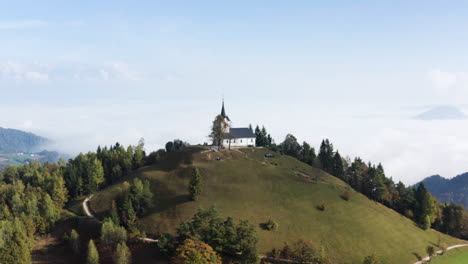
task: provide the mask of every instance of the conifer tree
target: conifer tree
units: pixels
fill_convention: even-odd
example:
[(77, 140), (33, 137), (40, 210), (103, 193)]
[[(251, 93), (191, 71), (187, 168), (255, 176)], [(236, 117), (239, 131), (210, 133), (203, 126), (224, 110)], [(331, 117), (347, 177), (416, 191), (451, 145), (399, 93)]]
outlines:
[(97, 250), (97, 249), (93, 240), (90, 240), (88, 244), (88, 252), (86, 264), (99, 264), (99, 254)]
[(203, 190), (202, 182), (201, 180), (201, 176), (200, 172), (198, 168), (193, 168), (192, 173), (192, 177), (189, 186), (189, 191), (191, 200), (196, 201), (197, 201)]
[(124, 241), (121, 243), (117, 244), (116, 250), (115, 250), (113, 258), (115, 264), (131, 264), (131, 252)]
[(70, 241), (69, 241), (71, 249), (73, 253), (73, 254), (78, 255), (80, 254), (80, 241), (79, 234), (75, 231), (77, 230), (73, 229), (72, 230), (70, 234)]

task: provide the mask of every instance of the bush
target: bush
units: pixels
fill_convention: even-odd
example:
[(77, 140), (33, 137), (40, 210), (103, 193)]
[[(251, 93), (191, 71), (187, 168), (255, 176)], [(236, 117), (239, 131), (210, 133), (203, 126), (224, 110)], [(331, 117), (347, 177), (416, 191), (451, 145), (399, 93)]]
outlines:
[(320, 204), (322, 205), (318, 205), (317, 208), (318, 210), (322, 211), (326, 211), (327, 209), (327, 208), (325, 204)]
[(270, 218), (268, 222), (264, 224), (265, 229), (269, 231), (273, 231), (278, 229), (279, 228), (279, 224), (275, 221), (271, 219)]
[(343, 200), (348, 201), (350, 200), (352, 195), (351, 191), (347, 191), (345, 192), (340, 196)]
[(363, 263), (364, 264), (378, 264), (380, 263), (377, 259), (375, 255), (370, 255), (372, 256), (368, 256), (364, 258)]
[(413, 219), (414, 218), (414, 214), (412, 210), (408, 209), (405, 211), (405, 216), (410, 219)]
[(448, 250), (447, 249), (447, 245), (445, 243), (441, 243), (439, 246), (439, 247), (442, 251), (442, 254), (446, 254)]

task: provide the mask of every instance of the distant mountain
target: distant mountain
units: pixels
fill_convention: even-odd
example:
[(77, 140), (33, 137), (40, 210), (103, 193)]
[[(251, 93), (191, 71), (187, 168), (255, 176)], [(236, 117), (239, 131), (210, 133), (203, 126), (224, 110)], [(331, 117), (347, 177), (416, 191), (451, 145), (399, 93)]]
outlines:
[(463, 113), (462, 111), (457, 108), (453, 106), (445, 105), (441, 106), (438, 106), (434, 107), (429, 110), (418, 115), (414, 117), (414, 119), (425, 120), (460, 120), (467, 119), (468, 117), (468, 116)]
[(432, 176), (427, 178), (422, 181), (431, 194), (438, 198), (438, 200), (442, 202), (462, 204), (468, 209), (468, 173), (464, 173), (455, 177), (451, 179), (447, 179), (442, 177), (438, 175)]
[(34, 152), (41, 151), (40, 147), (49, 141), (47, 139), (36, 135), (35, 134), (14, 129), (2, 128), (0, 126), (0, 153), (20, 153), (18, 152), (30, 153)]

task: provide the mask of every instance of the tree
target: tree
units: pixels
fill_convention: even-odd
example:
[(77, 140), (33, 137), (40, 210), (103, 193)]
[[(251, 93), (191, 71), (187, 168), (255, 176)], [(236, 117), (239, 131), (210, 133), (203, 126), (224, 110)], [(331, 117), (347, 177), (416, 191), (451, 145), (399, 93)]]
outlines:
[(221, 264), (222, 262), (221, 257), (215, 252), (211, 246), (202, 242), (189, 239), (186, 239), (176, 250), (176, 255), (173, 261), (174, 264)]
[(99, 264), (99, 254), (95, 245), (94, 241), (92, 240), (90, 240), (88, 244), (88, 249), (87, 262), (85, 263), (90, 264)]
[(91, 161), (91, 162), (87, 170), (89, 183), (88, 184), (88, 191), (91, 193), (95, 192), (99, 189), (99, 185), (103, 183), (105, 179), (104, 176), (104, 170), (102, 164), (102, 163), (99, 159), (95, 158)]
[(79, 234), (75, 231), (77, 230), (73, 229), (72, 230), (70, 234), (70, 238), (69, 243), (70, 243), (70, 247), (74, 255), (78, 256), (80, 253), (80, 239)]
[(302, 240), (298, 240), (293, 246), (293, 254), (294, 258), (297, 262), (298, 263), (302, 264), (309, 263), (317, 263), (317, 253), (313, 246), (310, 242)]
[(134, 152), (132, 164), (134, 169), (140, 168), (144, 164), (145, 154), (144, 147), (145, 143), (143, 137), (139, 142), (137, 146), (135, 147)]
[(329, 141), (330, 140), (326, 139), (322, 141), (319, 152), (318, 157), (318, 158), (323, 169), (327, 172), (332, 173), (333, 167), (333, 157), (334, 153), (333, 146)]
[(116, 250), (115, 250), (113, 258), (115, 264), (131, 264), (131, 252), (124, 241), (121, 243), (117, 244)]
[(213, 145), (218, 146), (218, 150), (221, 146), (228, 128), (228, 124), (225, 119), (222, 115), (218, 115), (213, 122), (210, 135), (208, 136), (212, 139)]
[(283, 151), (284, 154), (292, 156), (298, 158), (301, 152), (301, 146), (293, 135), (289, 134), (288, 134), (285, 139), (281, 145), (281, 147)]
[(16, 217), (13, 221), (0, 221), (0, 263), (31, 264), (31, 243), (28, 238), (26, 233), (26, 229), (23, 223)]
[(341, 156), (338, 151), (334, 154), (332, 164), (332, 169), (331, 174), (341, 179), (344, 179), (344, 170), (343, 161)]
[(203, 188), (201, 180), (201, 176), (200, 172), (198, 168), (193, 168), (192, 171), (192, 177), (189, 186), (189, 191), (191, 200), (195, 201), (198, 200), (198, 199), (201, 194), (203, 190)]
[(105, 246), (111, 248), (115, 245), (120, 243), (124, 243), (127, 239), (127, 233), (125, 229), (125, 228), (116, 225), (109, 219), (107, 219), (103, 224), (101, 228), (101, 240)]

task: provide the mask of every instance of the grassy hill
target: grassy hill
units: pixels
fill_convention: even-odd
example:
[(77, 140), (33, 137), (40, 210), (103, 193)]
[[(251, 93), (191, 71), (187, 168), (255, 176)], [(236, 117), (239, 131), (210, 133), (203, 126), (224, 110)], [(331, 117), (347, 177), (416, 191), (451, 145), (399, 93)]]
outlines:
[[(207, 208), (215, 203), (222, 215), (248, 220), (257, 225), (260, 241), (258, 246), (261, 253), (283, 246), (285, 242), (292, 242), (298, 239), (306, 239), (325, 247), (327, 254), (340, 263), (360, 263), (365, 256), (375, 254), (386, 263), (414, 263), (419, 255), (424, 256), (426, 247), (437, 243), (439, 238), (449, 245), (461, 243), (456, 239), (446, 236), (431, 230), (425, 231), (420, 229), (410, 220), (354, 191), (349, 202), (339, 197), (350, 188), (342, 181), (320, 170), (311, 167), (291, 157), (279, 155), (273, 158), (265, 158), (266, 149), (250, 149), (203, 153), (193, 148), (183, 152), (173, 153), (161, 164), (142, 168), (126, 180), (136, 177), (150, 180), (154, 194), (154, 204), (148, 215), (139, 220), (138, 226), (149, 234), (156, 235), (162, 232), (174, 232), (180, 222), (191, 218), (199, 207)], [(122, 191), (123, 182), (109, 187), (97, 193), (91, 201), (90, 206), (95, 213), (102, 216), (110, 209), (111, 202)], [(199, 201), (190, 202), (187, 190), (192, 165), (199, 168), (203, 177), (204, 191)], [(271, 218), (279, 223), (279, 229), (275, 231), (264, 231), (259, 226)], [(327, 207), (326, 211), (320, 211), (316, 207), (323, 204)], [(215, 157), (221, 157), (222, 161), (216, 161)]]
[(464, 247), (462, 248), (458, 248), (451, 250), (444, 255), (434, 257), (431, 261), (432, 264), (463, 264), (468, 263), (468, 248)]

